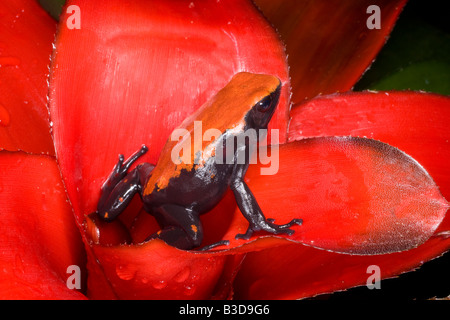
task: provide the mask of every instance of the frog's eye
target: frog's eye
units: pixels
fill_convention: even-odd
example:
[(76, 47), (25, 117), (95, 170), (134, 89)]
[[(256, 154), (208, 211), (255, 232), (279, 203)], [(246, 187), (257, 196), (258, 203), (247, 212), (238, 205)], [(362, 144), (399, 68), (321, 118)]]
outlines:
[(269, 95), (267, 96), (261, 100), (256, 104), (257, 111), (262, 112), (266, 112), (270, 110), (271, 109), (272, 101), (272, 97), (273, 96)]

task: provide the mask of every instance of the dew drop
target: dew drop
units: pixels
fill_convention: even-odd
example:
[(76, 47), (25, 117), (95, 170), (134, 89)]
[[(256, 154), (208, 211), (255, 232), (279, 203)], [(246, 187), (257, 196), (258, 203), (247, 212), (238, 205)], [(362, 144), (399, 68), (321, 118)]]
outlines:
[(184, 287), (184, 294), (188, 296), (190, 296), (194, 294), (196, 290), (194, 286), (195, 285), (188, 285)]
[(184, 282), (189, 278), (191, 271), (190, 267), (185, 267), (185, 268), (181, 270), (181, 271), (177, 273), (173, 279), (175, 282), (180, 283)]
[(157, 281), (157, 282), (152, 284), (154, 288), (159, 290), (164, 288), (168, 285), (167, 284), (164, 280), (159, 280), (161, 281)]
[(8, 111), (4, 106), (0, 104), (0, 125), (5, 127), (9, 125), (10, 123), (10, 115)]
[(132, 280), (135, 276), (137, 271), (136, 268), (130, 265), (126, 266), (127, 265), (117, 265), (116, 268), (116, 273), (119, 278), (123, 280)]

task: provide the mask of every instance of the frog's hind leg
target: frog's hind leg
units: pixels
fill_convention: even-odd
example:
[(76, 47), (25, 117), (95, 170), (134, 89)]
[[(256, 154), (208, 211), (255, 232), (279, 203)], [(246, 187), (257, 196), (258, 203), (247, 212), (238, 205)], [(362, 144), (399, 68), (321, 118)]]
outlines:
[(152, 209), (152, 213), (162, 228), (161, 230), (153, 234), (146, 239), (146, 241), (158, 238), (164, 241), (168, 244), (177, 248), (185, 250), (189, 250), (200, 246), (203, 239), (203, 228), (197, 212), (191, 209), (182, 206), (169, 204), (165, 204)]

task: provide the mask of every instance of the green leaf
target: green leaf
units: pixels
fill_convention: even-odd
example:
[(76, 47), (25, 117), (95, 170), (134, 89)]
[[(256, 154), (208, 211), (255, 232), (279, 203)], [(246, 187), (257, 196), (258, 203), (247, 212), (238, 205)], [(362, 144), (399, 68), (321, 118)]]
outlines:
[(450, 90), (449, 86), (450, 82), (450, 64), (443, 61), (428, 60), (423, 62), (418, 62), (404, 68), (399, 69), (398, 71), (381, 79), (376, 83), (371, 86), (372, 90), (384, 91), (393, 89), (404, 90), (410, 89), (415, 90), (422, 90), (430, 92), (434, 92), (444, 94), (450, 94)]
[(420, 7), (417, 2), (409, 3), (402, 14), (387, 43), (380, 53), (372, 66), (355, 86), (354, 90), (403, 90), (407, 89), (420, 90), (450, 95), (450, 33), (440, 24), (441, 18), (438, 7), (434, 9), (434, 15), (428, 17), (424, 14), (419, 14), (420, 10), (424, 10), (427, 6), (422, 0)]
[(65, 4), (66, 0), (39, 0), (40, 5), (56, 20), (59, 21), (59, 18), (62, 12), (62, 9)]

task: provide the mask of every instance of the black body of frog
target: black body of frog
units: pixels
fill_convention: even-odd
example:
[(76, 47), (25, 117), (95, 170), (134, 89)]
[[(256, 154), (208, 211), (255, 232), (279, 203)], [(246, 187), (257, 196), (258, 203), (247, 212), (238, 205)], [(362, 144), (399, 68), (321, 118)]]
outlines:
[[(156, 218), (161, 230), (149, 236), (147, 240), (158, 238), (175, 247), (188, 250), (200, 247), (203, 239), (203, 227), (199, 217), (217, 205), (229, 188), (233, 191), (238, 207), (250, 224), (245, 234), (236, 234), (236, 239), (249, 239), (255, 231), (263, 230), (273, 234), (284, 233), (290, 235), (294, 232), (291, 228), (293, 224), (302, 224), (301, 219), (295, 219), (284, 225), (276, 225), (273, 219), (266, 219), (253, 195), (244, 180), (244, 176), (249, 166), (250, 150), (256, 144), (262, 129), (266, 129), (278, 103), (281, 87), (281, 83), (278, 78), (268, 75), (256, 74), (242, 72), (235, 75), (228, 84), (196, 112), (184, 121), (177, 129), (184, 133), (179, 140), (169, 139), (162, 151), (156, 167), (146, 162), (129, 171), (130, 166), (148, 150), (145, 145), (125, 162), (122, 155), (102, 188), (102, 193), (97, 208), (97, 213), (104, 221), (112, 221), (123, 211), (136, 193), (140, 195), (146, 211)], [(213, 128), (219, 134), (206, 141), (191, 142), (191, 138), (197, 123), (201, 123), (202, 139), (207, 130)], [(221, 245), (227, 245), (230, 241), (224, 240), (201, 248), (205, 250)], [(183, 150), (183, 156), (174, 156), (174, 149)]]

